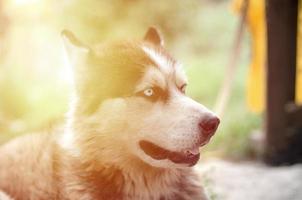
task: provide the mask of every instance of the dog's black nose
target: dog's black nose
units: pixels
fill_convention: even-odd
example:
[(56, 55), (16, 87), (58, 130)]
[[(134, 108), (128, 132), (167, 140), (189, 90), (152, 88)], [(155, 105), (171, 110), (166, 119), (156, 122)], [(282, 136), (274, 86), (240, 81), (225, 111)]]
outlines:
[(215, 116), (209, 116), (211, 117), (207, 117), (200, 122), (199, 125), (201, 129), (202, 134), (207, 137), (211, 137), (215, 132), (218, 127), (218, 126), (220, 122), (219, 118)]

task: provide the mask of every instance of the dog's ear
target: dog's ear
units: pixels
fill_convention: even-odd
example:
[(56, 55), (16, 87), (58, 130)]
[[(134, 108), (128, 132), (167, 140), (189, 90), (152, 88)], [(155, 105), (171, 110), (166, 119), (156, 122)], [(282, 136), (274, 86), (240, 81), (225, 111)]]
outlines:
[(76, 65), (78, 65), (84, 61), (87, 57), (87, 56), (90, 52), (91, 51), (89, 47), (78, 40), (71, 31), (67, 30), (63, 30), (61, 34), (63, 39), (65, 49), (69, 58), (70, 62), (73, 66), (74, 67), (79, 67)]
[(156, 45), (162, 46), (164, 45), (164, 41), (160, 32), (158, 29), (152, 26), (150, 26), (144, 37), (144, 40), (152, 43)]

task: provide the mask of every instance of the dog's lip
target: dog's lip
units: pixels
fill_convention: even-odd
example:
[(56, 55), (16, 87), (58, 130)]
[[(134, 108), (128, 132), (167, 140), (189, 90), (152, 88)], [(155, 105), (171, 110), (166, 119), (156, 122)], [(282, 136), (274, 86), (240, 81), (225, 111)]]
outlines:
[(175, 163), (180, 164), (186, 164), (190, 166), (192, 166), (196, 164), (200, 157), (199, 148), (199, 147), (190, 148), (180, 152), (176, 152), (168, 150), (157, 145), (151, 142), (145, 140), (141, 140), (139, 143), (140, 148), (148, 155), (154, 159), (159, 160), (168, 159)]
[(212, 138), (208, 138), (200, 142), (198, 146), (201, 147), (209, 143), (211, 139)]
[(199, 154), (199, 147), (198, 146), (196, 147), (187, 149), (183, 151), (184, 153), (189, 155), (190, 154), (196, 155)]

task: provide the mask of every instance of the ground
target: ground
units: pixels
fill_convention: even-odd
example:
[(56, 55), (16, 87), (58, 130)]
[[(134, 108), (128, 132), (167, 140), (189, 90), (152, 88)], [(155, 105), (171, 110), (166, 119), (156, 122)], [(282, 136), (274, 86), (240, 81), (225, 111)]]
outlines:
[(211, 200), (286, 200), (302, 200), (302, 164), (292, 165), (294, 166), (270, 167), (257, 162), (245, 162), (235, 163), (219, 160), (209, 160), (211, 161), (200, 162), (200, 164), (196, 166), (197, 171), (201, 174), (206, 190)]

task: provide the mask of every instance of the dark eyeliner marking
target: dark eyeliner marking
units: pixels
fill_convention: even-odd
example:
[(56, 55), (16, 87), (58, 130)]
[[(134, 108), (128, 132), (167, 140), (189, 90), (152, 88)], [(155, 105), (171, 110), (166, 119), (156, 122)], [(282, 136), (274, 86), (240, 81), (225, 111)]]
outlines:
[(187, 85), (186, 83), (182, 85), (179, 89), (183, 94), (185, 94)]

